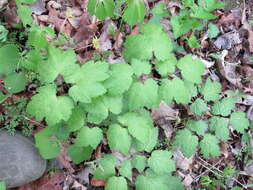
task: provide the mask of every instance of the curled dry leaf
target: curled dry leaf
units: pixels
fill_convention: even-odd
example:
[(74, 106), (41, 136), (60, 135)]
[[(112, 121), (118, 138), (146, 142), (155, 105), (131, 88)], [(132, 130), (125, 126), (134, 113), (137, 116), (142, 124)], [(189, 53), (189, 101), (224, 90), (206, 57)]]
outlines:
[(246, 13), (246, 9), (244, 8), (242, 16), (242, 22), (243, 28), (247, 30), (248, 32), (248, 36), (249, 50), (252, 54), (253, 52), (253, 29), (252, 24), (251, 26), (247, 20)]
[(0, 9), (4, 7), (8, 2), (8, 0), (0, 0)]
[(112, 36), (110, 33), (111, 28), (116, 28), (116, 26), (112, 20), (108, 19), (109, 20), (106, 20), (102, 29), (102, 33), (99, 38), (99, 45), (100, 43), (99, 50), (102, 51), (107, 51), (112, 49), (112, 44), (111, 40)]
[(242, 17), (241, 10), (239, 9), (234, 9), (233, 11), (232, 9), (228, 15), (224, 15), (218, 20), (218, 24), (221, 25), (226, 26), (230, 26), (234, 24), (235, 24), (236, 28), (237, 26), (238, 28), (241, 23), (241, 19)]
[(167, 104), (163, 101), (161, 101), (160, 105), (159, 103), (159, 108), (157, 109), (152, 109), (151, 116), (155, 122), (156, 121), (157, 121), (161, 119), (170, 120), (176, 120), (178, 116), (179, 113), (178, 110), (176, 110), (172, 108)]
[(89, 176), (92, 172), (92, 168), (91, 166), (87, 166), (84, 168), (77, 174), (76, 178), (81, 182), (84, 184), (89, 184), (90, 182)]
[(177, 169), (178, 168), (179, 168), (185, 171), (191, 170), (191, 167), (193, 163), (193, 156), (189, 158), (185, 157), (182, 152), (178, 149), (176, 149), (173, 153), (173, 157), (176, 162)]
[(239, 33), (236, 31), (231, 31), (233, 32), (226, 33), (220, 36), (215, 40), (214, 45), (217, 47), (215, 48), (222, 49), (230, 49), (234, 46), (241, 43), (243, 41), (241, 41)]
[(230, 83), (239, 88), (242, 88), (241, 79), (241, 77), (237, 75), (236, 68), (238, 64), (239, 63), (230, 63), (225, 61), (224, 59), (228, 52), (225, 49), (222, 53), (222, 59), (217, 61), (218, 66), (219, 70), (223, 77), (229, 81)]
[(181, 182), (183, 183), (185, 187), (189, 187), (192, 183), (194, 180), (190, 174), (188, 174), (183, 178), (185, 179)]
[(30, 7), (32, 10), (32, 12), (36, 14), (36, 15), (40, 15), (48, 10), (45, 9), (45, 2), (42, 0), (37, 0), (37, 1), (31, 4)]
[(61, 154), (56, 158), (63, 167), (67, 169), (69, 173), (74, 173), (75, 170), (73, 168), (70, 163), (70, 159), (67, 152), (67, 148), (68, 144), (66, 143), (62, 143)]

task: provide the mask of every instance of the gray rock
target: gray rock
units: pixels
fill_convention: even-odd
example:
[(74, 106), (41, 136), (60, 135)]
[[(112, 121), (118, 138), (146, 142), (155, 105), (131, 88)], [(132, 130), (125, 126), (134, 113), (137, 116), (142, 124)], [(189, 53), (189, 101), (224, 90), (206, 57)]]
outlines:
[(5, 131), (1, 131), (0, 134), (0, 181), (5, 181), (8, 188), (17, 187), (29, 183), (41, 177), (46, 169), (46, 160), (42, 159), (39, 154), (32, 140), (25, 137), (20, 134), (16, 134), (15, 136), (11, 136)]

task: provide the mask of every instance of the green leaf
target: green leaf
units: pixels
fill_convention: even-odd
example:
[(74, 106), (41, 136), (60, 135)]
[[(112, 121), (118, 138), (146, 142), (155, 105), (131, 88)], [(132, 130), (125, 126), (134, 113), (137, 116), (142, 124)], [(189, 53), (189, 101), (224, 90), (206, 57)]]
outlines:
[(201, 60), (197, 58), (193, 58), (191, 54), (189, 54), (180, 59), (177, 65), (177, 66), (181, 71), (182, 75), (184, 79), (193, 83), (199, 84), (201, 81), (201, 75), (204, 73), (205, 67)]
[(181, 79), (176, 77), (172, 81), (172, 85), (174, 90), (173, 91), (173, 96), (175, 100), (178, 104), (185, 104), (189, 103), (190, 99), (190, 94), (188, 89), (185, 85), (185, 84)]
[(139, 77), (140, 76), (143, 74), (147, 74), (146, 75), (150, 74), (151, 70), (151, 65), (148, 61), (144, 61), (136, 59), (132, 59), (131, 64), (132, 67), (135, 75)]
[(51, 27), (43, 27), (34, 25), (29, 29), (28, 38), (27, 44), (35, 48), (35, 50), (39, 51), (48, 47), (49, 43), (46, 37), (46, 35), (52, 37), (54, 37), (55, 36), (54, 31)]
[(133, 61), (131, 59), (149, 60), (153, 57), (153, 53), (157, 59), (163, 61), (169, 59), (170, 55), (169, 53), (172, 51), (172, 44), (170, 39), (168, 35), (164, 32), (162, 27), (161, 26), (154, 23), (148, 23), (146, 24), (141, 26), (140, 29), (140, 34), (132, 35), (127, 36), (124, 44), (125, 48), (123, 52), (123, 54), (124, 58), (129, 62)]
[(188, 10), (184, 9), (180, 11), (180, 15), (178, 16), (173, 16), (171, 19), (171, 23), (173, 31), (175, 38), (177, 38), (188, 32), (192, 29), (200, 28), (201, 24), (197, 19), (189, 17), (190, 13)]
[(33, 21), (33, 19), (31, 15), (32, 15), (32, 11), (30, 7), (22, 4), (18, 2), (20, 1), (18, 0), (16, 0), (18, 9), (17, 8), (17, 13), (20, 19), (21, 19), (24, 26), (28, 25), (32, 25)]
[(128, 0), (128, 6), (124, 12), (122, 18), (125, 22), (126, 22), (131, 26), (132, 26), (138, 23), (143, 22), (146, 13), (146, 9), (143, 1), (141, 0)]
[(89, 160), (91, 156), (93, 148), (89, 147), (79, 147), (75, 145), (69, 145), (67, 150), (68, 152), (68, 154), (73, 162), (76, 164), (78, 164), (85, 160)]
[[(131, 138), (129, 134), (127, 129), (121, 127), (121, 126), (117, 124), (113, 124), (111, 125), (110, 125), (108, 130), (107, 133), (108, 143), (110, 147), (110, 149), (114, 149), (126, 155), (128, 154), (131, 144)], [(120, 140), (119, 138), (120, 136)]]
[(210, 23), (208, 25), (208, 29), (207, 33), (208, 31), (208, 36), (209, 38), (213, 38), (217, 37), (220, 31), (219, 32), (219, 28), (214, 24)]
[(218, 139), (214, 136), (210, 134), (205, 134), (203, 139), (201, 140), (200, 144), (201, 152), (205, 158), (214, 157), (216, 157), (220, 155), (220, 150), (219, 143)]
[(249, 126), (249, 122), (247, 118), (246, 119), (246, 114), (243, 112), (233, 112), (230, 117), (230, 123), (235, 130), (240, 133), (243, 134), (245, 129), (247, 129)]
[(186, 126), (191, 130), (195, 132), (199, 135), (204, 135), (208, 128), (208, 123), (207, 125), (206, 121), (202, 120), (196, 121), (192, 120), (188, 120)]
[(219, 99), (219, 95), (221, 92), (221, 84), (218, 82), (212, 82), (210, 78), (209, 77), (206, 81), (204, 86), (202, 87), (201, 92), (204, 96), (204, 99), (207, 101), (214, 101), (218, 99)]
[(133, 156), (131, 160), (131, 161), (133, 168), (135, 168), (140, 172), (138, 173), (142, 173), (146, 167), (147, 162), (147, 158), (145, 156), (139, 155), (133, 155)]
[(110, 96), (104, 96), (102, 97), (94, 98), (91, 104), (83, 104), (84, 109), (88, 112), (87, 121), (93, 123), (98, 124), (105, 120), (108, 116), (109, 115), (109, 111), (115, 114), (119, 114), (121, 112), (123, 105), (123, 101), (121, 96), (114, 96), (116, 97)]
[(111, 154), (107, 154), (102, 157), (99, 162), (98, 168), (95, 169), (94, 174), (94, 178), (99, 179), (107, 179), (115, 175), (115, 168), (116, 162), (116, 158), (115, 156)]
[(150, 178), (157, 179), (163, 184), (166, 184), (167, 185), (167, 189), (170, 190), (182, 190), (184, 189), (182, 184), (181, 183), (180, 179), (177, 177), (172, 176), (167, 174), (161, 175), (157, 175), (154, 171), (149, 168), (146, 171), (146, 176)]
[(49, 85), (41, 87), (37, 90), (38, 94), (34, 95), (29, 103), (28, 102), (27, 108), (27, 112), (33, 116), (38, 120), (43, 120), (41, 119), (45, 118), (48, 125), (54, 125), (62, 120), (66, 121), (70, 118), (72, 110), (74, 106), (72, 99), (66, 96), (56, 96), (56, 89), (54, 85)]
[(157, 144), (158, 140), (158, 128), (151, 128), (149, 133), (149, 137), (148, 137), (149, 139), (147, 143), (143, 143), (139, 141), (136, 139), (134, 139), (133, 143), (133, 147), (138, 151), (143, 151), (143, 150), (147, 152), (151, 152)]
[(233, 110), (235, 106), (235, 102), (234, 98), (227, 97), (223, 99), (222, 100), (215, 103), (212, 108), (212, 113), (215, 115), (227, 116), (230, 115), (231, 111)]
[(35, 50), (30, 50), (26, 55), (21, 61), (21, 66), (28, 70), (31, 70), (37, 72), (39, 71), (39, 67), (40, 65), (43, 61), (43, 56)]
[(163, 183), (163, 179), (159, 179), (158, 177), (154, 177), (156, 178), (146, 176), (138, 175), (135, 183), (136, 187), (136, 190), (153, 190), (157, 189), (162, 190), (168, 190), (168, 186), (167, 185)]
[(134, 110), (145, 106), (150, 108), (157, 107), (158, 105), (158, 86), (156, 82), (153, 79), (149, 78), (151, 79), (147, 79), (144, 83), (138, 82), (134, 82), (130, 88), (129, 91), (129, 100), (128, 104), (129, 110)]
[(194, 83), (188, 81), (184, 81), (186, 87), (189, 91), (190, 99), (193, 97), (196, 97), (198, 94), (198, 90), (196, 86), (195, 84), (194, 86)]
[(224, 7), (225, 5), (225, 3), (220, 1), (221, 0), (199, 0), (199, 5), (201, 5), (201, 7), (210, 12), (216, 10), (214, 9), (219, 9)]
[(205, 20), (206, 21), (217, 18), (217, 16), (211, 13), (207, 10), (206, 10), (201, 7), (196, 7), (194, 10), (193, 8), (194, 12), (190, 14), (191, 17)]
[(175, 166), (175, 162), (171, 159), (172, 155), (172, 153), (168, 151), (164, 150), (156, 150), (152, 152), (151, 156), (148, 160), (148, 165), (156, 174), (160, 175), (165, 174), (169, 174), (174, 171), (175, 171), (176, 167)]
[(120, 170), (119, 168), (120, 175), (125, 176), (123, 177), (130, 178), (132, 175), (132, 165), (130, 160), (126, 160), (122, 161), (122, 162), (120, 166)]
[(70, 117), (66, 122), (65, 127), (69, 132), (73, 132), (78, 130), (82, 127), (83, 127), (85, 120), (85, 114), (81, 107), (80, 106), (76, 106), (72, 111), (72, 113)]
[(198, 40), (194, 34), (192, 34), (188, 39), (187, 37), (187, 42), (190, 48), (200, 48), (201, 47), (198, 41)]
[(190, 105), (190, 108), (191, 112), (192, 112), (197, 115), (200, 116), (205, 113), (208, 109), (208, 108), (207, 104), (201, 99), (199, 98), (195, 100), (195, 102)]
[(18, 49), (15, 45), (9, 44), (7, 45), (5, 45), (0, 48), (0, 55), (1, 59), (0, 66), (0, 74), (8, 75), (9, 74), (14, 72), (17, 68), (18, 63), (20, 58), (19, 54), (19, 50)]
[(216, 131), (215, 132), (216, 137), (220, 139), (221, 140), (226, 142), (228, 140), (229, 136), (228, 122), (225, 118), (214, 116), (210, 119), (210, 127), (212, 131)]
[(88, 12), (92, 15), (96, 15), (97, 18), (101, 20), (103, 20), (108, 17), (112, 17), (114, 15), (114, 11), (115, 7), (114, 2), (113, 0), (89, 0), (87, 7), (88, 7)]
[(128, 190), (127, 182), (125, 178), (123, 177), (118, 177), (114, 176), (110, 178), (109, 178), (105, 186), (105, 190)]
[(87, 126), (83, 127), (82, 127), (80, 131), (77, 133), (77, 137), (75, 141), (75, 145), (81, 147), (86, 147), (90, 146), (94, 149), (96, 148), (99, 143), (100, 143), (103, 138), (103, 133), (101, 129), (97, 127), (90, 128)]
[(190, 131), (187, 129), (183, 129), (178, 131), (175, 138), (174, 145), (178, 146), (182, 152), (183, 152), (185, 156), (190, 157), (196, 152), (198, 144), (198, 137), (194, 135), (192, 135), (191, 131)]
[[(139, 175), (136, 180), (135, 184), (136, 186), (136, 190), (159, 190), (182, 190), (184, 189), (178, 178), (170, 175), (157, 175), (152, 173), (151, 175), (149, 174), (146, 176)], [(151, 173), (150, 171), (149, 173)]]
[(128, 130), (130, 134), (144, 144), (149, 142), (149, 139), (151, 130), (153, 127), (149, 120), (150, 118), (145, 117), (137, 113), (133, 112), (130, 112), (118, 117), (118, 121), (123, 125), (128, 127)]
[(39, 133), (35, 134), (35, 140), (36, 146), (38, 149), (43, 158), (47, 159), (51, 159), (54, 158), (60, 154), (61, 148), (59, 142), (55, 136), (58, 126), (56, 125), (54, 126), (47, 127), (40, 131)]
[(4, 181), (0, 181), (0, 190), (6, 190), (6, 185)]
[(175, 58), (174, 54), (170, 54), (170, 58), (164, 61), (157, 61), (157, 64), (156, 62), (155, 67), (159, 74), (163, 77), (165, 77), (165, 76), (173, 74), (175, 72), (177, 61), (176, 56)]
[(67, 78), (67, 82), (76, 84), (69, 89), (69, 94), (75, 101), (79, 101), (85, 103), (91, 103), (91, 99), (97, 97), (106, 93), (106, 89), (103, 85), (102, 82), (109, 78), (108, 71), (108, 67), (109, 67), (108, 63), (104, 62), (98, 62), (94, 63), (93, 61), (88, 61), (90, 62), (85, 63), (79, 70), (73, 73)]
[(117, 96), (121, 95), (126, 91), (128, 90), (132, 82), (132, 76), (133, 72), (131, 66), (130, 66), (127, 64), (114, 64), (110, 65), (110, 73), (109, 71), (110, 76), (111, 77), (104, 81), (104, 85), (107, 89), (109, 95), (113, 96)]
[(152, 8), (151, 13), (155, 16), (160, 17), (158, 18), (167, 17), (169, 16), (169, 13), (166, 7), (168, 5), (164, 2), (159, 2), (161, 3), (157, 3), (153, 9)]
[(26, 77), (25, 74), (20, 72), (20, 73), (13, 72), (13, 73), (8, 75), (4, 82), (5, 86), (5, 87), (8, 91), (10, 93), (15, 93), (20, 92), (24, 90), (25, 90), (26, 84), (28, 82)]
[(174, 97), (174, 89), (173, 82), (170, 80), (166, 79), (162, 79), (161, 82), (160, 86), (159, 87), (158, 92), (160, 100), (162, 100), (168, 104), (170, 104), (172, 101)]
[[(63, 51), (58, 48), (52, 46), (48, 46), (48, 51), (47, 60), (43, 61), (39, 66), (38, 72), (42, 81), (46, 83), (50, 83), (54, 81), (59, 74), (61, 74), (64, 78), (69, 76), (70, 74), (72, 77), (72, 72), (70, 71), (74, 71), (78, 69), (78, 65), (76, 63), (75, 65), (76, 59), (76, 55), (74, 51), (72, 50)], [(62, 59), (62, 55), (64, 55), (64, 59)]]

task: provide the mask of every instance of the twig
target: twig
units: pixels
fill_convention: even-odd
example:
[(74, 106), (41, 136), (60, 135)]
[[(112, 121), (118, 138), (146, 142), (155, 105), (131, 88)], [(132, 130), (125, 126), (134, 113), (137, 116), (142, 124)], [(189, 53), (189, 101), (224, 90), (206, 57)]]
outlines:
[[(245, 189), (248, 189), (248, 187), (243, 184), (235, 178), (233, 176), (231, 179), (236, 182), (240, 185)], [(201, 157), (197, 158), (199, 159), (206, 164), (212, 167), (212, 165), (211, 164), (207, 162), (203, 159)], [(221, 170), (215, 167), (214, 168), (214, 169), (221, 173), (223, 173)], [(210, 170), (212, 172), (215, 174), (216, 173)], [(220, 175), (219, 173), (218, 175)]]
[(46, 127), (44, 125), (29, 118), (25, 116), (23, 116), (24, 119), (33, 123), (40, 127)]
[[(202, 172), (201, 174), (194, 178), (195, 181), (197, 181), (200, 177), (206, 173), (208, 172), (206, 171)], [(216, 166), (222, 161), (224, 160), (222, 158), (221, 160), (211, 167), (210, 169), (214, 169), (213, 168), (215, 169), (215, 165)], [(204, 167), (204, 166), (200, 161), (199, 163)]]

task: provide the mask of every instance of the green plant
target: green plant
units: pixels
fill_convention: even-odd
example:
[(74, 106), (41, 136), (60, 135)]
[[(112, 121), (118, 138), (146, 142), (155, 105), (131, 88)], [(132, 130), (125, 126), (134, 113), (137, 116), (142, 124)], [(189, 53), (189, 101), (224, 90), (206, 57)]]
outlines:
[(15, 134), (17, 129), (20, 129), (25, 136), (31, 136), (33, 128), (28, 119), (26, 112), (26, 108), (27, 100), (23, 98), (22, 98), (9, 102), (5, 103), (2, 105), (6, 108), (0, 117), (1, 126), (2, 124), (4, 127), (0, 129), (5, 129), (12, 135), (14, 135)]
[(0, 190), (6, 190), (5, 182), (0, 181)]
[[(140, 25), (140, 33), (126, 36), (122, 55), (127, 62), (123, 63), (110, 64), (103, 60), (92, 60), (85, 62), (77, 62), (74, 50), (57, 48), (53, 45), (59, 43), (55, 33), (48, 27), (41, 27), (33, 25), (31, 18), (31, 10), (23, 1), (17, 0), (18, 13), (26, 27), (27, 40), (24, 48), (19, 47), (6, 40), (0, 47), (0, 55), (3, 59), (0, 63), (0, 75), (3, 79), (7, 92), (2, 93), (1, 100), (5, 101), (7, 96), (24, 91), (29, 82), (36, 82), (36, 89), (26, 105), (26, 112), (22, 109), (15, 120), (15, 114), (11, 114), (15, 121), (13, 127), (18, 122), (25, 122), (20, 120), (25, 114), (39, 122), (43, 122), (47, 126), (35, 135), (35, 142), (42, 156), (47, 159), (57, 157), (61, 151), (61, 141), (69, 141), (67, 151), (72, 161), (77, 164), (91, 159), (93, 151), (103, 144), (108, 147), (108, 152), (92, 162), (94, 173), (94, 178), (107, 180), (105, 190), (122, 189), (127, 189), (127, 179), (131, 178), (133, 168), (138, 169), (137, 177), (130, 182), (135, 184), (137, 190), (151, 190), (155, 189), (168, 190), (179, 190), (183, 188), (178, 177), (172, 175), (176, 168), (172, 156), (172, 152), (176, 147), (187, 157), (192, 157), (200, 148), (200, 152), (205, 158), (216, 157), (220, 155), (220, 149), (219, 142), (229, 140), (228, 123), (239, 133), (243, 134), (250, 124), (243, 113), (234, 111), (237, 96), (221, 96), (221, 83), (203, 78), (205, 66), (201, 60), (190, 54), (182, 56), (175, 56), (173, 42), (160, 24), (159, 19), (168, 16), (163, 3), (156, 6), (152, 11), (154, 18), (144, 24)], [(170, 140), (169, 150), (155, 150), (158, 140), (159, 128), (155, 126), (151, 117), (150, 109), (158, 107), (161, 102), (189, 105), (189, 111), (193, 113), (190, 119), (184, 119), (184, 124), (179, 117), (178, 123), (183, 129), (177, 129), (175, 138)], [(224, 5), (214, 0), (200, 0), (197, 5), (194, 1), (186, 0), (182, 2), (186, 8), (180, 11), (179, 15), (170, 19), (174, 34), (177, 38), (192, 29), (195, 30), (200, 27), (201, 21), (216, 18), (211, 12)], [(111, 0), (89, 0), (88, 9), (91, 15), (96, 15), (100, 20), (117, 15), (114, 11), (122, 11), (121, 6), (124, 7), (122, 19), (131, 26), (143, 22), (146, 12), (145, 4), (140, 0), (115, 2)], [(189, 47), (198, 48), (199, 44), (196, 37), (193, 33), (188, 39)], [(129, 159), (122, 161), (112, 154), (114, 150), (124, 155), (128, 155)], [(207, 186), (212, 183), (212, 179), (206, 178), (201, 183)], [(45, 35), (50, 35), (54, 40), (49, 43)], [(67, 89), (61, 90), (64, 83)], [(136, 153), (129, 152), (132, 147)], [(155, 71), (158, 76), (153, 76)], [(25, 2), (29, 4), (34, 1)], [(208, 112), (209, 117), (205, 117)]]

